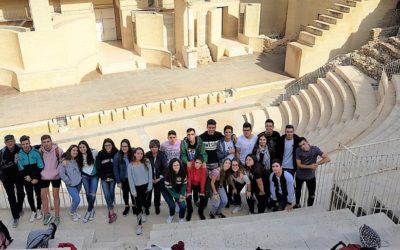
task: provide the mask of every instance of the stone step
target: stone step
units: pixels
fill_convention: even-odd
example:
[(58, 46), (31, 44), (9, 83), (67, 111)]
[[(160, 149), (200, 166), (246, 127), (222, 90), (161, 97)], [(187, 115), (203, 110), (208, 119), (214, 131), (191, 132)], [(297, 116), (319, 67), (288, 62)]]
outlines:
[(319, 129), (327, 127), (328, 124), (331, 117), (332, 112), (332, 108), (329, 100), (322, 88), (316, 84), (311, 84), (310, 83), (309, 88), (318, 101), (320, 108), (321, 115), (317, 126)]
[(286, 121), (284, 116), (281, 112), (280, 108), (275, 106), (269, 106), (271, 107), (266, 107), (266, 110), (268, 114), (268, 117), (270, 117), (274, 120), (275, 128), (279, 129), (280, 128), (285, 125)]
[(318, 20), (331, 24), (337, 24), (337, 22), (338, 18), (328, 15), (320, 14), (318, 16)]
[(335, 18), (339, 19), (343, 19), (344, 13), (340, 11), (333, 9), (327, 9), (327, 15), (328, 15)]
[[(354, 226), (357, 222), (357, 218), (348, 210), (340, 210), (304, 216), (281, 217), (271, 220), (262, 220), (239, 224), (222, 224), (212, 227), (207, 226), (199, 228), (197, 227), (159, 232), (151, 232), (150, 238), (150, 242), (163, 246), (167, 246), (179, 239), (186, 239), (185, 244), (189, 249), (199, 248), (216, 249), (254, 249), (259, 245), (280, 241), (291, 240), (296, 240), (305, 239), (313, 237), (330, 237), (334, 234), (337, 234), (354, 230)], [(213, 237), (217, 232), (220, 240), (206, 240)]]
[(307, 127), (305, 131), (305, 135), (308, 132), (313, 131), (316, 129), (318, 122), (320, 118), (320, 108), (317, 101), (313, 95), (312, 94), (310, 90), (306, 89), (302, 89), (301, 91), (300, 89), (300, 97), (301, 97), (308, 108), (310, 119), (309, 119)]
[(292, 125), (296, 128), (298, 127), (299, 119), (299, 117), (297, 111), (294, 106), (292, 102), (290, 101), (285, 101), (280, 104), (285, 108), (288, 118), (287, 124), (291, 124)]
[(344, 108), (343, 101), (339, 93), (333, 84), (329, 79), (325, 78), (320, 78), (317, 80), (317, 84), (324, 90), (330, 101), (331, 106), (332, 110), (331, 117), (328, 124), (332, 125), (333, 124), (340, 123), (342, 118), (343, 110)]
[(299, 42), (306, 45), (311, 46), (315, 45), (316, 42), (318, 38), (318, 36), (312, 34), (306, 31), (300, 31), (299, 36), (299, 38), (298, 42)]
[(264, 131), (265, 129), (265, 122), (267, 118), (268, 120), (268, 114), (265, 109), (256, 109), (258, 110), (253, 110), (251, 113), (251, 115), (253, 123), (251, 123), (253, 126), (253, 131)]
[(341, 120), (345, 122), (346, 121), (352, 120), (354, 116), (355, 106), (355, 99), (353, 94), (350, 89), (350, 88), (340, 76), (333, 72), (328, 72), (326, 76), (328, 80), (330, 80), (338, 91), (343, 101), (343, 106), (344, 104), (342, 118)]
[(390, 43), (385, 42), (381, 41), (378, 44), (381, 48), (394, 58), (394, 60), (396, 59), (400, 59), (400, 51), (395, 46)]
[(316, 26), (317, 27), (324, 30), (329, 30), (331, 25), (333, 24), (319, 20), (314, 20), (314, 22)]
[[(280, 112), (282, 116), (282, 121), (281, 126), (274, 126), (277, 131), (282, 134), (284, 132), (285, 128), (286, 125), (289, 124), (289, 114), (288, 114), (286, 109), (283, 105), (279, 105), (278, 107)], [(271, 118), (273, 118), (272, 116)]]
[(248, 55), (253, 53), (253, 49), (251, 47), (243, 45), (244, 46), (238, 46), (226, 48), (224, 52), (224, 55), (228, 57), (234, 57), (239, 56)]
[(305, 27), (305, 31), (306, 31), (317, 36), (322, 36), (324, 31), (324, 30), (314, 26), (310, 25), (309, 25)]
[(392, 56), (388, 54), (385, 50), (374, 48), (379, 46), (373, 46), (373, 47), (366, 45), (359, 50), (359, 53), (361, 53), (367, 56), (373, 57), (373, 58), (381, 63), (386, 64), (392, 61), (393, 60)]
[(398, 36), (394, 37), (392, 37), (388, 38), (388, 42), (394, 46), (398, 49), (400, 49), (400, 37)]
[(372, 57), (361, 54), (354, 54), (356, 55), (352, 57), (352, 64), (369, 76), (375, 79), (379, 75), (381, 75), (382, 71), (383, 64), (378, 61)]
[(333, 9), (334, 9), (341, 12), (348, 13), (350, 12), (351, 8), (350, 6), (342, 4), (336, 3), (334, 3)]
[(352, 7), (356, 7), (357, 3), (357, 1), (353, 0), (340, 0), (340, 4), (341, 2), (344, 6), (345, 5)]
[(299, 120), (297, 129), (295, 126), (295, 129), (296, 133), (301, 134), (303, 134), (306, 128), (307, 128), (308, 122), (310, 118), (309, 111), (307, 107), (302, 98), (298, 95), (295, 95), (291, 96), (291, 101), (293, 104), (298, 114)]

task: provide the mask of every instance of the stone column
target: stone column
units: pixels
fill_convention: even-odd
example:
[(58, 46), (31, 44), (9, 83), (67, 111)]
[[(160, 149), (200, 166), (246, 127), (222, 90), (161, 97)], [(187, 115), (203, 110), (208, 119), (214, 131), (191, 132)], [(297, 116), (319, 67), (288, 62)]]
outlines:
[(194, 18), (192, 6), (192, 2), (190, 1), (188, 1), (187, 4), (187, 9), (188, 27), (188, 44), (189, 48), (193, 48), (194, 46)]
[(29, 0), (30, 11), (32, 19), (33, 19), (33, 24), (36, 32), (37, 31), (45, 31), (52, 30), (53, 28), (50, 11), (49, 1), (47, 0)]

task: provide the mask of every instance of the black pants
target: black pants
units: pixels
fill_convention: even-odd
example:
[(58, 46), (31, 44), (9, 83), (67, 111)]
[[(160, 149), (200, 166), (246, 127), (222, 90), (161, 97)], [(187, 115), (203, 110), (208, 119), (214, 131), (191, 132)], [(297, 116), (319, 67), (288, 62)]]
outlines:
[(240, 196), (241, 191), (246, 184), (244, 183), (242, 183), (242, 184), (235, 181), (234, 182), (235, 188), (237, 192), (236, 194), (233, 194), (233, 204), (236, 205), (240, 206), (242, 203), (241, 198), (241, 194)]
[(315, 197), (316, 185), (316, 179), (315, 177), (311, 179), (307, 180), (303, 180), (297, 177), (295, 178), (296, 186), (296, 191), (295, 189), (296, 197), (296, 204), (300, 204), (301, 192), (302, 186), (305, 181), (308, 191), (308, 195), (307, 206), (312, 206), (314, 202)]
[(233, 194), (231, 185), (224, 185), (224, 188), (227, 195), (228, 201), (229, 206), (231, 204), (233, 204)]
[[(31, 211), (35, 212), (38, 210), (36, 209), (41, 209), (41, 194), (40, 179), (39, 182), (34, 185), (29, 182), (24, 181), (24, 184), (25, 190), (28, 200), (29, 205), (31, 209)], [(34, 196), (34, 192), (36, 196), (36, 206), (35, 208)]]
[(145, 206), (146, 209), (149, 209), (151, 206), (152, 194), (154, 191), (154, 206), (156, 207), (160, 207), (161, 195), (161, 189), (164, 187), (163, 182), (164, 181), (160, 181), (155, 184), (153, 184), (153, 190), (148, 193)]
[(257, 200), (257, 205), (258, 213), (264, 213), (267, 206), (268, 200), (268, 196), (267, 194), (261, 195), (258, 194), (260, 193), (254, 193), (252, 192), (252, 197), (249, 199), (247, 199), (247, 205), (248, 203), (250, 213), (254, 213), (255, 203), (254, 205), (255, 201), (253, 195), (254, 194)]
[(121, 186), (123, 198), (125, 206), (129, 206), (129, 195), (131, 198), (133, 207), (135, 204), (135, 200), (131, 193), (128, 179), (124, 179), (126, 180), (121, 180)]
[[(204, 209), (206, 205), (206, 200), (205, 196), (199, 196), (200, 191), (200, 186), (193, 186), (192, 184), (192, 188), (193, 198), (196, 193), (198, 198), (199, 197), (200, 199), (198, 210), (198, 213), (203, 215), (204, 213)], [(187, 214), (191, 214), (190, 215), (193, 213), (192, 196), (190, 196), (186, 198), (187, 208)]]
[(146, 202), (146, 198), (148, 194), (147, 190), (148, 184), (146, 184), (139, 186), (135, 186), (136, 191), (137, 195), (135, 198), (135, 202), (136, 206), (135, 213), (137, 216), (137, 221), (138, 225), (142, 225), (142, 223), (143, 207), (144, 207)]
[(10, 203), (10, 209), (14, 220), (15, 219), (19, 219), (19, 214), (23, 207), (24, 197), (25, 199), (24, 187), (22, 177), (21, 179), (11, 178), (4, 178), (3, 184), (8, 197), (9, 205)]

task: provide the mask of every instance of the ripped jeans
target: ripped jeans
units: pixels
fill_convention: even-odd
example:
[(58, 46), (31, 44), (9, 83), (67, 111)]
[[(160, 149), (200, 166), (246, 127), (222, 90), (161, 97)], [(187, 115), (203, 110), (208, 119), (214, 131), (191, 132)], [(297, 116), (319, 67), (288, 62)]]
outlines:
[(93, 210), (94, 204), (96, 199), (96, 195), (98, 186), (98, 177), (96, 176), (92, 176), (82, 175), (82, 182), (85, 190), (87, 202), (88, 202), (88, 210), (89, 212)]

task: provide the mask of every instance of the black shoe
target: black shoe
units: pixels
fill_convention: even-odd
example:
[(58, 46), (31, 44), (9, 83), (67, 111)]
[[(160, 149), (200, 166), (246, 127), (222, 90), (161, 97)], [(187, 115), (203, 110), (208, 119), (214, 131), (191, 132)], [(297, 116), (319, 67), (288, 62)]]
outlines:
[(200, 213), (202, 214), (199, 214), (199, 216), (201, 220), (205, 220), (206, 219), (204, 215), (205, 214)]
[(226, 218), (226, 216), (222, 213), (220, 213), (216, 215), (220, 218)]
[(125, 208), (122, 214), (123, 216), (127, 216), (128, 212), (129, 214), (130, 207), (129, 206), (125, 207)]
[(297, 204), (293, 206), (293, 209), (301, 208), (300, 204)]
[(214, 214), (210, 213), (209, 215), (211, 219), (215, 219), (216, 218)]
[(149, 208), (146, 208), (145, 210), (145, 214), (148, 215), (150, 214)]
[(228, 202), (225, 207), (225, 208), (229, 208), (230, 206), (230, 204)]
[(157, 215), (160, 214), (160, 208), (159, 207), (155, 207), (155, 212)]
[(186, 217), (186, 221), (190, 221), (191, 219), (191, 214), (187, 214)]

